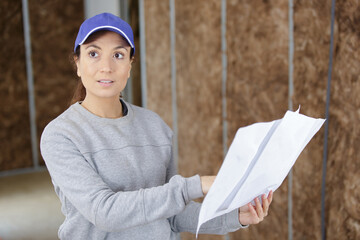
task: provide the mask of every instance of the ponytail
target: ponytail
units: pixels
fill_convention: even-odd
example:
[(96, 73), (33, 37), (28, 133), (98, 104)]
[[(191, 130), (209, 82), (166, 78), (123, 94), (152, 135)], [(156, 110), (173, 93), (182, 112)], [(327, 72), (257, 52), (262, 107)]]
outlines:
[(86, 90), (82, 83), (81, 79), (79, 79), (75, 88), (75, 90), (72, 98), (70, 104), (71, 105), (77, 102), (82, 101), (85, 99), (86, 94)]
[[(81, 78), (79, 78), (72, 98), (70, 102), (70, 106), (71, 105), (77, 102), (82, 101), (85, 99), (86, 94), (86, 90), (82, 82)], [(79, 46), (76, 50), (76, 52), (71, 54), (70, 56), (70, 60), (73, 64), (75, 70), (77, 69), (76, 65), (76, 61), (79, 60), (80, 56), (80, 48)]]

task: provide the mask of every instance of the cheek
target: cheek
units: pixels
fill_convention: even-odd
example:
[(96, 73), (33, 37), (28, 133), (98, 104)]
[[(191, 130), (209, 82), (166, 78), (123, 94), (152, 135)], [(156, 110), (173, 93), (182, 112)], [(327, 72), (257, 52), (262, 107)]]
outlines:
[(80, 73), (80, 77), (84, 80), (88, 80), (86, 79), (90, 77), (93, 76), (96, 71), (96, 66), (92, 66), (91, 64), (82, 64), (78, 69), (78, 76)]

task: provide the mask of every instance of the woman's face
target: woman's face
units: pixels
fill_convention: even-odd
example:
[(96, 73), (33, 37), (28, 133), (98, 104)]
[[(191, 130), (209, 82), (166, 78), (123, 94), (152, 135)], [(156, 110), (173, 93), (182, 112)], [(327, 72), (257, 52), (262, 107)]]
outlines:
[(80, 57), (76, 60), (77, 70), (77, 74), (81, 79), (86, 91), (86, 98), (100, 99), (105, 98), (113, 98), (118, 100), (120, 96), (120, 92), (126, 87), (127, 80), (130, 76), (131, 65), (132, 61), (130, 58), (130, 53), (131, 49), (128, 43), (117, 33), (109, 31), (105, 31), (96, 36), (94, 40), (88, 42), (80, 45)]

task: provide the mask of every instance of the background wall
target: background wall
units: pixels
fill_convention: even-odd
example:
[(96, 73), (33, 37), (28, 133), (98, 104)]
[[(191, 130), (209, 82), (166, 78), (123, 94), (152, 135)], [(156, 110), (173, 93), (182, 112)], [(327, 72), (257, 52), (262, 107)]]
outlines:
[(70, 5), (69, 2), (58, 0), (54, 1), (38, 0), (30, 0), (29, 3), (30, 22), (31, 26), (32, 52), (35, 94), (37, 123), (37, 135), (39, 140), (44, 127), (48, 124), (49, 120), (53, 119), (61, 113), (68, 107), (78, 78), (70, 60), (73, 49), (74, 42), (78, 29), (84, 18), (83, 7), (83, 2), (80, 0), (73, 1)]
[[(175, 1), (176, 27), (177, 102), (179, 135), (179, 171), (182, 175), (189, 176), (196, 173), (205, 174), (213, 174), (217, 172), (223, 160), (221, 106), (221, 2), (215, 0), (205, 1)], [(288, 1), (227, 0), (227, 102), (228, 142), (229, 146), (238, 128), (258, 121), (269, 121), (282, 117), (288, 106)], [(327, 239), (356, 239), (360, 237), (360, 210), (356, 207), (360, 199), (359, 175), (357, 174), (359, 152), (355, 146), (360, 144), (358, 123), (360, 118), (359, 81), (359, 35), (360, 3), (356, 1), (337, 2), (335, 25), (334, 62), (331, 95), (326, 206), (326, 229)], [(330, 17), (331, 1), (294, 1), (294, 37), (295, 41), (294, 70), (294, 85), (293, 108), (301, 107), (301, 112), (312, 117), (324, 117), (329, 56), (330, 32)], [(293, 169), (293, 239), (321, 239), (321, 228), (320, 209), (324, 128), (323, 127), (302, 153)], [(148, 107), (161, 115), (171, 127), (173, 122), (171, 104), (169, 25), (169, 0), (152, 2), (147, 0), (145, 11), (146, 20), (147, 56), (151, 56), (151, 60), (147, 59), (148, 83)], [(288, 231), (287, 220), (287, 179), (276, 192), (270, 214), (263, 223), (229, 235), (231, 239), (287, 239)], [(202, 236), (198, 239), (224, 239), (224, 236)], [(184, 234), (182, 239), (193, 239), (192, 235)]]
[[(82, 0), (71, 1), (71, 5), (65, 1), (56, 0), (52, 1), (38, 0), (29, 0), (29, 7), (32, 48), (32, 54), (36, 110), (37, 135), (39, 139), (45, 125), (59, 114), (68, 106), (77, 77), (69, 61), (78, 28), (84, 18)], [(1, 69), (0, 94), (1, 103), (0, 114), (0, 139), (1, 143), (0, 152), (0, 167), (2, 171), (29, 167), (33, 166), (31, 151), (29, 112), (25, 59), (22, 11), (22, 0), (13, 1), (1, 1), (1, 12), (0, 16), (2, 57), (0, 64)]]
[[(2, 56), (0, 59), (0, 100), (1, 104), (0, 111), (0, 139), (1, 143), (0, 148), (0, 170), (6, 170), (24, 167), (28, 167), (32, 165), (32, 161), (30, 139), (30, 130), (26, 73), (25, 58), (25, 50), (24, 46), (21, 1), (0, 1), (0, 18), (1, 34), (0, 43)], [(22, 149), (22, 151), (17, 151), (17, 149)]]
[[(179, 171), (183, 176), (216, 174), (224, 158), (222, 137), (223, 123), (222, 117), (221, 4), (219, 0), (175, 1), (176, 31), (176, 83), (179, 156)], [(280, 119), (288, 108), (288, 1), (227, 0), (226, 36), (227, 46), (227, 145), (229, 146), (238, 128), (256, 122)], [(334, 62), (332, 75), (326, 198), (326, 225), (327, 239), (360, 239), (360, 198), (359, 157), (360, 129), (358, 125), (360, 117), (360, 71), (359, 67), (360, 55), (360, 4), (357, 0), (337, 1), (335, 25)], [(78, 28), (84, 18), (83, 1), (59, 1), (29, 0), (38, 137), (47, 123), (67, 108), (77, 77), (68, 60)], [(22, 22), (21, 0), (0, 2), (1, 50), (0, 100), (2, 105), (0, 109), (0, 171), (32, 167), (28, 102)], [(293, 108), (301, 107), (301, 112), (312, 117), (325, 117), (325, 108), (330, 38), (330, 0), (294, 1), (294, 37), (295, 43)], [(159, 114), (173, 128), (174, 122), (172, 111), (170, 44), (170, 10), (169, 0), (145, 1), (147, 85), (147, 107)], [(300, 156), (293, 169), (293, 227), (294, 239), (321, 239), (320, 226), (320, 199), (324, 127), (309, 144)], [(287, 179), (276, 192), (270, 214), (263, 223), (229, 235), (230, 239), (287, 239)], [(130, 15), (135, 34), (138, 37), (138, 6), (135, 0), (130, 2)], [(139, 81), (134, 81), (134, 101), (138, 106), (141, 101)], [(139, 79), (139, 51), (136, 52), (137, 60), (133, 69), (133, 78)], [(222, 236), (204, 236), (198, 239), (226, 239)], [(194, 239), (193, 235), (183, 233), (183, 239)]]

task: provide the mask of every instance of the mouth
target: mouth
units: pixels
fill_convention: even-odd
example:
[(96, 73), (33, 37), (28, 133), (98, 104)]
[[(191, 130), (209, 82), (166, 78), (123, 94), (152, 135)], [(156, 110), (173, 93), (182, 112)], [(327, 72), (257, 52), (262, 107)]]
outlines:
[(104, 87), (112, 85), (114, 82), (115, 81), (109, 80), (98, 80), (97, 82), (102, 86), (106, 86)]
[(99, 80), (96, 82), (103, 83), (112, 83), (115, 81), (107, 80)]

